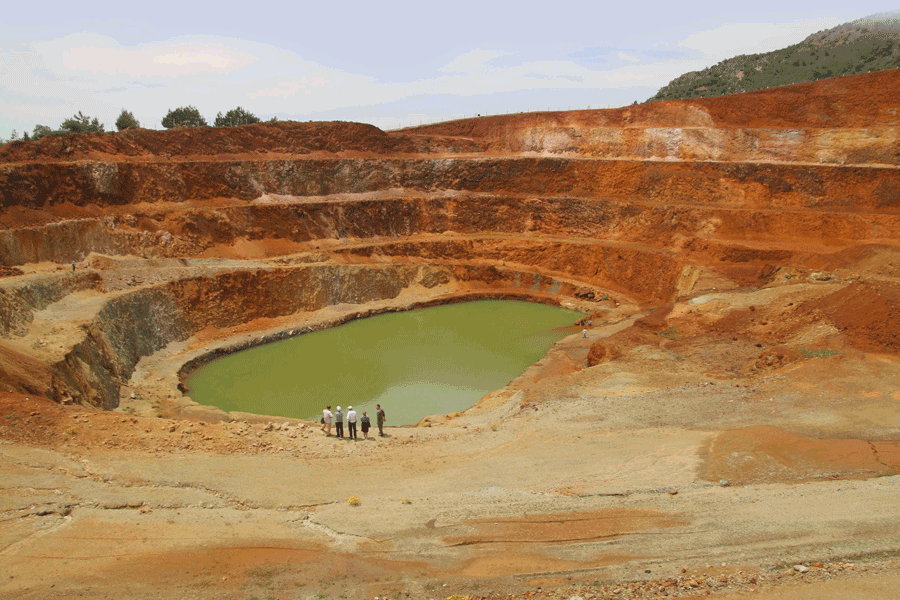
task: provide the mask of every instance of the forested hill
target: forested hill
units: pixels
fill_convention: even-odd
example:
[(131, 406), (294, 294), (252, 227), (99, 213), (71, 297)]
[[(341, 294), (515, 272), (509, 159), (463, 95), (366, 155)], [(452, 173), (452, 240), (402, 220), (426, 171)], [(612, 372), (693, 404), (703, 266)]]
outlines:
[(900, 67), (900, 11), (868, 17), (813, 34), (800, 43), (778, 50), (761, 54), (743, 55), (728, 59), (706, 69), (683, 74), (659, 90), (650, 100), (663, 100), (717, 96), (751, 91), (802, 82)]

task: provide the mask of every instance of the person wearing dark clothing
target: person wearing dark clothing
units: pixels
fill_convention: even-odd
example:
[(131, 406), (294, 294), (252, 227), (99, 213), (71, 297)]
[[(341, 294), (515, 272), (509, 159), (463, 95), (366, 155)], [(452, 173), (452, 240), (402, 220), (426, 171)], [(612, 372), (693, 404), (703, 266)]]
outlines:
[(339, 438), (343, 438), (343, 414), (339, 405), (334, 413), (335, 435)]
[(366, 411), (363, 411), (360, 418), (361, 430), (364, 436), (364, 439), (368, 439), (368, 433), (370, 426), (370, 419), (367, 415)]
[(384, 435), (383, 428), (386, 417), (384, 409), (377, 403), (376, 408), (377, 423), (379, 430), (379, 435), (383, 437)]

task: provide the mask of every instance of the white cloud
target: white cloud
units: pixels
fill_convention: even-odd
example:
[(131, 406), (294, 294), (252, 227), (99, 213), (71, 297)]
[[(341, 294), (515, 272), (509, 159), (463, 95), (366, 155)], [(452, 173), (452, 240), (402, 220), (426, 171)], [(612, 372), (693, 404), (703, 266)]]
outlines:
[(627, 54), (623, 52), (620, 52), (616, 55), (622, 60), (633, 63), (637, 63), (641, 62), (641, 59), (635, 56)]
[(800, 42), (813, 32), (833, 27), (841, 23), (841, 19), (831, 18), (822, 18), (813, 20), (784, 23), (731, 23), (713, 29), (696, 32), (679, 42), (679, 46), (697, 50), (707, 56), (719, 60), (737, 55), (767, 52)]
[(166, 79), (183, 76), (218, 75), (250, 67), (257, 61), (253, 54), (212, 38), (186, 39), (175, 39), (160, 43), (122, 46), (115, 39), (95, 34), (81, 33), (31, 44), (33, 51), (40, 56), (51, 70), (62, 77), (78, 74), (92, 74), (96, 76), (126, 76), (130, 78), (157, 78)]
[(291, 80), (282, 81), (273, 86), (264, 88), (258, 90), (247, 94), (249, 98), (280, 98), (285, 99), (290, 98), (299, 94), (311, 94), (314, 88), (321, 88), (329, 86), (331, 82), (327, 78), (320, 76), (313, 77), (303, 77)]
[(447, 73), (474, 73), (483, 71), (491, 66), (487, 65), (490, 60), (510, 54), (506, 52), (490, 51), (476, 49), (459, 56), (455, 58), (449, 63), (438, 70)]
[(165, 53), (153, 56), (153, 62), (167, 67), (186, 67), (192, 71), (196, 69), (200, 71), (222, 72), (239, 68), (252, 64), (252, 60), (241, 61), (242, 56), (229, 53), (227, 49), (212, 47), (201, 47), (197, 48), (187, 47), (181, 47)]
[(589, 77), (596, 72), (570, 61), (556, 60), (558, 61), (535, 61), (526, 63), (519, 69), (511, 69), (511, 71), (523, 74), (527, 76), (538, 76), (546, 78), (579, 79)]

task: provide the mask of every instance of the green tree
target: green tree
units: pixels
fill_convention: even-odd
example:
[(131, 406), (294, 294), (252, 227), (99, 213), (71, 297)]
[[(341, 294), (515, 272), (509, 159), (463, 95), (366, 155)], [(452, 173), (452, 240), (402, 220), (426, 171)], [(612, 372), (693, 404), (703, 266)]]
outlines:
[(229, 127), (257, 123), (261, 122), (258, 117), (238, 106), (237, 108), (230, 110), (223, 116), (220, 111), (217, 115), (214, 124), (217, 127)]
[(60, 126), (60, 130), (67, 133), (104, 133), (105, 129), (104, 125), (100, 123), (97, 117), (91, 118), (80, 111), (76, 115), (64, 121)]
[(195, 107), (191, 106), (175, 108), (174, 110), (170, 109), (167, 114), (162, 120), (162, 124), (165, 128), (170, 129), (174, 127), (207, 127), (208, 124)]
[(52, 129), (45, 125), (37, 124), (34, 128), (32, 136), (32, 140), (37, 140), (46, 135), (51, 135), (54, 133)]
[(115, 122), (118, 131), (131, 128), (140, 128), (140, 124), (139, 122), (130, 111), (128, 111), (123, 108), (119, 116)]

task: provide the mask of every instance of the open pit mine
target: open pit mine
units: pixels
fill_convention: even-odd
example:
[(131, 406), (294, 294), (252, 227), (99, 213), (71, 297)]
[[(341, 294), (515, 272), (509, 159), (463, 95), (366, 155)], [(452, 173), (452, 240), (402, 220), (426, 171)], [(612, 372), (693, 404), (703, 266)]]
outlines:
[[(391, 132), (356, 123), (267, 123), (247, 126), (49, 137), (0, 147), (0, 598), (664, 598), (711, 594), (720, 598), (893, 597), (900, 579), (900, 69), (726, 97), (650, 103), (617, 109), (481, 117)], [(430, 416), (411, 427), (387, 426), (387, 436), (354, 443), (325, 436), (316, 422), (217, 410), (191, 401), (186, 375), (217, 356), (380, 313), (486, 298), (512, 298), (568, 307), (582, 314), (571, 334), (512, 382), (461, 412)]]

